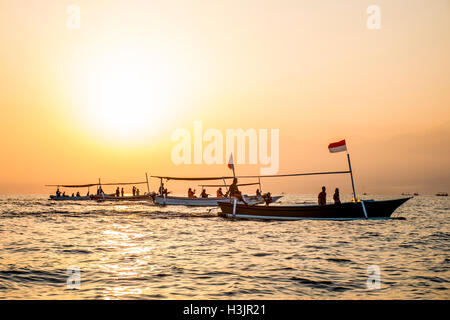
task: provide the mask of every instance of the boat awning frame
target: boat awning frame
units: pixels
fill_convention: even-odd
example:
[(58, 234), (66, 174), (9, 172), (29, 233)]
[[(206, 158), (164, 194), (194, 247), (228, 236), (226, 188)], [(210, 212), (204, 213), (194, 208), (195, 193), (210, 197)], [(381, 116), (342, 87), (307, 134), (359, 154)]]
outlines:
[[(285, 177), (304, 176), (315, 175), (338, 174), (347, 174), (352, 172), (350, 171), (334, 171), (332, 172), (322, 172), (300, 173), (289, 174), (267, 175), (258, 175), (240, 176), (236, 176), (236, 178), (274, 178)], [(213, 177), (179, 177), (157, 176), (151, 176), (151, 177), (159, 179), (173, 180), (182, 181), (205, 181), (216, 180), (233, 179), (233, 176)]]

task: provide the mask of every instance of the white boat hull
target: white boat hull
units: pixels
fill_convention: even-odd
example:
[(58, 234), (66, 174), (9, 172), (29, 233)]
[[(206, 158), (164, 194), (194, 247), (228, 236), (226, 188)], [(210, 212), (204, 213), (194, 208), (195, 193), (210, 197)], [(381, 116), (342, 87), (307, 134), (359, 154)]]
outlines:
[[(218, 201), (226, 201), (228, 198), (221, 197), (195, 198), (170, 196), (163, 197), (158, 195), (154, 197), (154, 203), (160, 205), (172, 205), (195, 206), (218, 206)], [(244, 199), (249, 205), (262, 204), (264, 203), (264, 199), (260, 196), (248, 196), (244, 195)], [(283, 196), (275, 196), (277, 197), (272, 197), (273, 201), (271, 202), (275, 202)], [(245, 204), (238, 200), (237, 204)]]

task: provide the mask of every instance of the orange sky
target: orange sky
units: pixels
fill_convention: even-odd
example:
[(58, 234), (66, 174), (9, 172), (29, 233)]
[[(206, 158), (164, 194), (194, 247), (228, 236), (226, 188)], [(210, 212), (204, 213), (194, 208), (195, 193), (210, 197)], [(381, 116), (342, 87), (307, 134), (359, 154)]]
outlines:
[[(3, 0), (0, 4), (0, 97), (1, 141), (0, 194), (53, 192), (43, 184), (95, 182), (100, 177), (105, 181), (142, 180), (145, 173), (187, 176), (230, 175), (225, 165), (174, 165), (171, 160), (171, 133), (180, 127), (192, 131), (194, 120), (201, 120), (205, 129), (280, 129), (280, 173), (340, 170), (347, 169), (345, 154), (329, 154), (327, 144), (344, 138), (348, 141), (358, 192), (397, 194), (403, 192), (433, 193), (450, 190), (450, 2), (445, 0), (363, 1), (202, 1), (198, 0), (162, 1), (125, 1)], [(348, 177), (295, 178), (265, 182), (264, 187), (273, 191), (317, 193), (323, 183), (330, 188), (338, 186), (348, 193), (351, 189)], [(370, 30), (366, 27), (367, 7), (376, 3), (381, 9), (381, 30)], [(81, 16), (80, 30), (67, 29), (67, 7), (72, 4), (79, 5)], [(259, 174), (260, 165), (242, 165), (237, 168), (239, 174)], [(182, 191), (186, 186), (177, 186), (174, 191)], [(156, 181), (152, 181), (152, 189), (156, 189)]]

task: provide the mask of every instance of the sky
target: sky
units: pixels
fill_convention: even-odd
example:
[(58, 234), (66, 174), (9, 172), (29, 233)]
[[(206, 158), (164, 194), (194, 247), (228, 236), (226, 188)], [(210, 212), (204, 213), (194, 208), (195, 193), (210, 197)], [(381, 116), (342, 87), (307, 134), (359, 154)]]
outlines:
[[(220, 164), (175, 164), (171, 154), (177, 142), (172, 139), (175, 130), (184, 130), (194, 135), (194, 121), (201, 121), (204, 130), (213, 129), (225, 135), (227, 129), (278, 130), (279, 174), (285, 173), (348, 170), (346, 153), (330, 154), (327, 145), (345, 138), (351, 158), (357, 193), (398, 194), (405, 192), (428, 194), (450, 190), (450, 14), (450, 0), (343, 1), (257, 0), (223, 1), (175, 0), (156, 1), (118, 0), (2, 0), (0, 4), (0, 148), (2, 157), (0, 169), (0, 194), (54, 193), (46, 184), (94, 183), (100, 178), (105, 182), (145, 180), (146, 175), (191, 176), (230, 175), (225, 154)], [(329, 189), (339, 186), (344, 194), (352, 192), (349, 175), (263, 180), (264, 190), (276, 193), (318, 193), (323, 184)], [(260, 174), (263, 163), (235, 165), (238, 176)], [(368, 28), (368, 20), (374, 15), (368, 9), (373, 4), (379, 8), (379, 29)], [(168, 187), (176, 192), (186, 192), (187, 184), (169, 183)], [(151, 190), (157, 189), (158, 181), (151, 178)], [(72, 8), (79, 8), (79, 21)]]

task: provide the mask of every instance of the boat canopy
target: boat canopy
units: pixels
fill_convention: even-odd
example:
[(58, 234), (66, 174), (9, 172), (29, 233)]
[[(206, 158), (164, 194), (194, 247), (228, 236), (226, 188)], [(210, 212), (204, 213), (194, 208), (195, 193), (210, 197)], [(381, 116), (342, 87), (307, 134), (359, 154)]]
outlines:
[(74, 188), (78, 188), (91, 187), (101, 185), (134, 185), (145, 184), (148, 182), (120, 182), (116, 183), (94, 183), (90, 184), (72, 185), (57, 184), (53, 185), (44, 185), (47, 187), (55, 187)]

